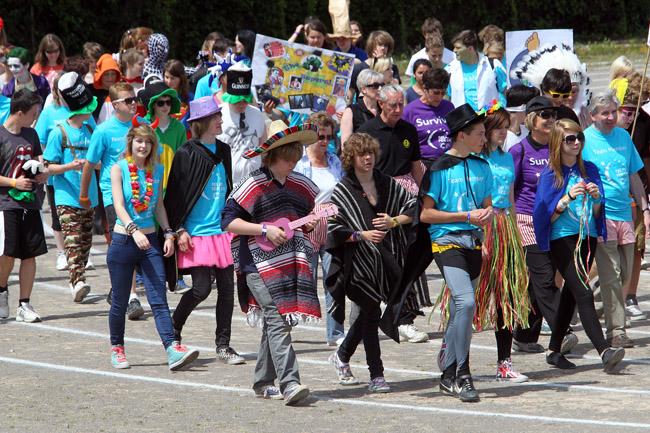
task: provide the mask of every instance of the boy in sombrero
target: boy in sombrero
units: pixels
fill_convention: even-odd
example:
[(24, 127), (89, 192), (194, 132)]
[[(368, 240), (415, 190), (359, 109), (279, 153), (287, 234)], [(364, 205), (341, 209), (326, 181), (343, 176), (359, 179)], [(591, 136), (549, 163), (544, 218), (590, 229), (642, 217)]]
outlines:
[[(249, 323), (263, 327), (253, 386), (256, 396), (261, 398), (284, 399), (287, 405), (295, 404), (308, 396), (310, 390), (300, 383), (298, 366), (290, 335), (291, 327), (301, 321), (319, 320), (320, 308), (309, 260), (313, 253), (311, 244), (302, 231), (312, 231), (314, 223), (306, 224), (289, 239), (283, 230), (269, 223), (283, 217), (292, 220), (304, 217), (313, 211), (318, 188), (311, 180), (292, 170), (303, 153), (303, 147), (317, 140), (317, 126), (307, 123), (289, 128), (281, 121), (275, 121), (269, 127), (270, 138), (259, 147), (244, 153), (244, 159), (262, 156), (262, 166), (248, 175), (233, 191), (222, 214), (222, 229), (238, 235), (233, 241), (233, 259), (238, 272), (245, 276), (245, 284), (250, 292), (247, 304), (242, 306), (248, 317)], [(262, 251), (254, 236), (263, 236), (277, 247), (270, 252)], [(276, 377), (279, 381), (279, 389), (274, 385)]]

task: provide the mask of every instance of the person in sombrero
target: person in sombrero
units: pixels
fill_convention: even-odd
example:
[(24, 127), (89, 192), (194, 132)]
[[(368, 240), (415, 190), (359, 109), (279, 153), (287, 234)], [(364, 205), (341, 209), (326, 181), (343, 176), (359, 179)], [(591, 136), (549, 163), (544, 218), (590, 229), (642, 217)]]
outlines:
[[(245, 276), (240, 281), (240, 302), (250, 325), (263, 327), (253, 386), (256, 396), (261, 398), (284, 399), (287, 405), (295, 404), (308, 396), (310, 390), (300, 383), (298, 366), (290, 335), (291, 327), (301, 322), (320, 320), (320, 307), (310, 265), (313, 248), (304, 233), (313, 230), (315, 223), (310, 223), (297, 230), (291, 238), (272, 222), (280, 218), (287, 218), (292, 221), (306, 216), (312, 212), (319, 189), (311, 180), (293, 170), (303, 153), (303, 147), (318, 140), (318, 126), (308, 123), (288, 128), (281, 120), (270, 124), (268, 139), (260, 146), (243, 154), (246, 159), (262, 157), (261, 167), (248, 175), (233, 190), (222, 213), (221, 228), (239, 236), (233, 240), (233, 258), (237, 272)], [(256, 241), (257, 236), (269, 241), (277, 248), (265, 252)], [(279, 381), (279, 389), (275, 385), (276, 377)]]

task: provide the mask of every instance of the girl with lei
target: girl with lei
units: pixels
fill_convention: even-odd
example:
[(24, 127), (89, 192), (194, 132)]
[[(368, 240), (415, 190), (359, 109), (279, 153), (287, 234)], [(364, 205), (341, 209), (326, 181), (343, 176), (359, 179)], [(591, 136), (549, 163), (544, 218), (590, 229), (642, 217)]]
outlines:
[(585, 137), (580, 126), (569, 118), (556, 121), (549, 135), (549, 164), (540, 175), (533, 212), (535, 233), (539, 248), (543, 251), (548, 251), (565, 281), (549, 345), (549, 351), (546, 357), (547, 363), (561, 369), (569, 369), (577, 367), (561, 354), (561, 344), (577, 304), (580, 319), (587, 335), (600, 355), (605, 372), (611, 372), (624, 357), (625, 350), (621, 347), (613, 348), (607, 344), (595, 310), (593, 294), (590, 288), (588, 274), (595, 255), (598, 235), (607, 238), (603, 187), (598, 168), (592, 163), (581, 159)]
[[(117, 218), (107, 255), (107, 262), (112, 288), (112, 298), (109, 320), (111, 347), (111, 363), (114, 368), (122, 369), (131, 367), (125, 356), (124, 344), (125, 318), (134, 270), (139, 267), (143, 276), (146, 295), (152, 310), (157, 329), (167, 354), (169, 370), (177, 370), (194, 361), (199, 355), (198, 351), (186, 348), (176, 339), (166, 298), (165, 275), (162, 257), (174, 254), (174, 234), (170, 228), (162, 199), (162, 187), (163, 167), (157, 163), (158, 143), (155, 131), (148, 125), (137, 125), (130, 129), (126, 138), (125, 158), (117, 162), (110, 170), (113, 202)], [(164, 244), (162, 248), (156, 236), (154, 217), (164, 233)]]
[(497, 345), (498, 359), (496, 377), (500, 380), (507, 380), (518, 383), (527, 381), (528, 377), (519, 373), (514, 369), (511, 358), (512, 332), (513, 327), (518, 324), (527, 329), (530, 305), (527, 291), (528, 281), (528, 274), (521, 240), (512, 209), (513, 204), (514, 162), (511, 154), (505, 152), (503, 148), (510, 122), (509, 113), (494, 99), (492, 105), (484, 108), (486, 115), (484, 123), (487, 142), (483, 149), (482, 156), (489, 163), (493, 178), (492, 191), (492, 203), (494, 211), (494, 217), (491, 223), (485, 226), (482, 268), (475, 296), (477, 308), (475, 312), (474, 323), (476, 330), (482, 330), (489, 326), (494, 326)]

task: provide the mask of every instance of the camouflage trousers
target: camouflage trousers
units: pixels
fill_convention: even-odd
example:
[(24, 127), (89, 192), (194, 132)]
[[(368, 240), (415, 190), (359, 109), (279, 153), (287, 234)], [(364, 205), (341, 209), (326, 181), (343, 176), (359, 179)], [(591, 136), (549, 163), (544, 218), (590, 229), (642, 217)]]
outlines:
[(73, 286), (80, 281), (85, 281), (85, 268), (89, 255), (92, 244), (92, 236), (94, 209), (84, 209), (68, 206), (56, 206), (56, 210), (61, 224), (61, 231), (64, 237), (64, 248), (68, 265), (70, 282)]

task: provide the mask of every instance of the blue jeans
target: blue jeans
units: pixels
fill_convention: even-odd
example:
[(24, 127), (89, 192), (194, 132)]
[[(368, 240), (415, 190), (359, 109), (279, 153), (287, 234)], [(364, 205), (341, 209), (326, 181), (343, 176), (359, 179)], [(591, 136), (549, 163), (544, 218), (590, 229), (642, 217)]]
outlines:
[[(325, 290), (326, 316), (326, 337), (328, 343), (333, 343), (340, 338), (344, 337), (344, 325), (337, 322), (328, 312), (333, 302), (333, 299), (329, 291)], [(324, 246), (321, 246), (319, 250), (315, 251), (312, 257), (312, 267), (314, 282), (317, 286), (318, 274), (318, 259), (320, 255), (323, 278), (324, 279), (328, 272), (331, 262), (331, 255), (325, 251)]]
[(166, 296), (165, 275), (161, 248), (155, 233), (146, 235), (151, 245), (148, 250), (140, 250), (131, 236), (113, 232), (112, 239), (107, 255), (107, 262), (112, 288), (112, 301), (109, 316), (110, 339), (112, 345), (124, 345), (125, 315), (128, 304), (134, 269), (139, 266), (143, 276), (146, 295), (154, 317), (156, 327), (165, 348), (171, 345), (174, 340), (174, 332)]

